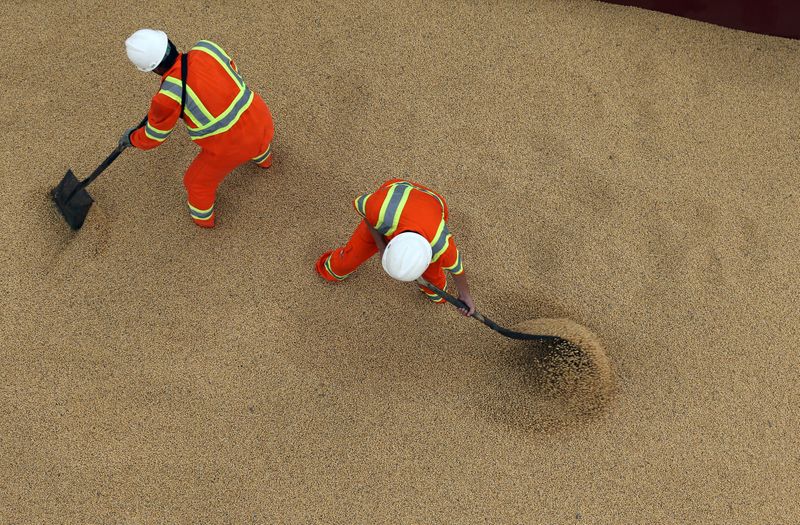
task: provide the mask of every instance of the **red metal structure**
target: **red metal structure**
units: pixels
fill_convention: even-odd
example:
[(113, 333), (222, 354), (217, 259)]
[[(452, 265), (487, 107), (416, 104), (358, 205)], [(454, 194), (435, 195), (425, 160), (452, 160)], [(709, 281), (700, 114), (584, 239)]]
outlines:
[(796, 0), (604, 0), (610, 3), (640, 7), (742, 30), (769, 35), (800, 39), (800, 1)]

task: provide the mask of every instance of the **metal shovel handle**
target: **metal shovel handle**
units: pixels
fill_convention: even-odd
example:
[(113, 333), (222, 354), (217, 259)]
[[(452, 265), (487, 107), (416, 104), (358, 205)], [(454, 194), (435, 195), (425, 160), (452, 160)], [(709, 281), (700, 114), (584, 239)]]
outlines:
[[(530, 334), (522, 332), (518, 332), (502, 327), (476, 310), (475, 310), (472, 316), (493, 330), (509, 338), (521, 340), (535, 340), (550, 343), (555, 343), (561, 341), (560, 337), (536, 334)], [(462, 301), (433, 285), (425, 279), (421, 277), (415, 281), (419, 284), (428, 288), (437, 294), (446, 301), (458, 308), (469, 310), (469, 307)]]
[[(64, 202), (69, 202), (76, 193), (87, 186), (101, 174), (106, 169), (107, 169), (126, 148), (126, 146), (120, 144), (110, 153), (106, 159), (102, 161), (94, 171), (87, 177), (78, 183), (69, 195)], [(147, 115), (140, 122), (137, 128), (139, 128), (145, 125), (147, 121)]]
[(69, 202), (76, 193), (87, 186), (105, 170), (122, 152), (126, 147), (122, 145), (118, 145), (100, 165), (86, 178), (78, 183), (66, 199), (65, 202)]

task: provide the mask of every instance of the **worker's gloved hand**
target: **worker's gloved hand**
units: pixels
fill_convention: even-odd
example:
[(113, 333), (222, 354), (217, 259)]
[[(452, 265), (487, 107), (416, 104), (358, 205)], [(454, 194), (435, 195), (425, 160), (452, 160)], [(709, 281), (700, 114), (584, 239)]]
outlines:
[(125, 149), (132, 146), (130, 137), (133, 132), (139, 127), (137, 125), (126, 130), (122, 135), (119, 140), (119, 146)]

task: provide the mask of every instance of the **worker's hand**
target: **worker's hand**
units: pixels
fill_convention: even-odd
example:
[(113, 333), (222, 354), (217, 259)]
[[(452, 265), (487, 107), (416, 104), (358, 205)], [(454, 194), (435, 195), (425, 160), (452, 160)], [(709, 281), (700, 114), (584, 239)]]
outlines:
[(139, 127), (137, 125), (126, 130), (120, 138), (119, 141), (119, 146), (125, 149), (132, 146), (130, 137), (133, 132)]
[(467, 305), (468, 309), (460, 308), (458, 309), (461, 314), (465, 316), (472, 316), (475, 311), (475, 306), (473, 300), (469, 294), (460, 294), (459, 299)]

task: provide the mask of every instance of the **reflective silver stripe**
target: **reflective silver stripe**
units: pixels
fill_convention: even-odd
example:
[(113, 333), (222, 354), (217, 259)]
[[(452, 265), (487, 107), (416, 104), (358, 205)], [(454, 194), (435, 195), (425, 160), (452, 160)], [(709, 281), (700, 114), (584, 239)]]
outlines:
[(164, 141), (168, 137), (172, 130), (164, 131), (159, 130), (151, 126), (148, 120), (145, 126), (145, 133), (148, 138), (159, 141)]
[(453, 274), (457, 275), (463, 271), (461, 256), (460, 252), (458, 250), (457, 253), (456, 262), (450, 267), (445, 267), (444, 269), (449, 271)]
[(235, 124), (244, 112), (249, 106), (253, 99), (253, 95), (249, 88), (245, 88), (242, 96), (238, 98), (237, 102), (226, 110), (222, 117), (211, 124), (197, 129), (189, 129), (188, 132), (192, 139), (197, 139), (209, 136), (225, 131), (234, 124)]
[(336, 279), (339, 280), (344, 280), (349, 274), (342, 276), (337, 275), (332, 269), (330, 265), (331, 258), (333, 254), (333, 253), (329, 255), (324, 264), (325, 269)]
[(192, 49), (201, 50), (213, 54), (226, 68), (234, 81), (238, 83), (240, 88), (244, 88), (245, 86), (243, 79), (232, 67), (230, 58), (225, 54), (219, 46), (209, 41), (199, 41)]
[(366, 217), (366, 203), (371, 194), (365, 194), (356, 198), (355, 203), (355, 207), (357, 211), (362, 217)]
[(210, 218), (213, 214), (214, 206), (213, 206), (207, 210), (203, 211), (197, 209), (189, 205), (190, 215), (194, 218), (201, 220), (205, 220)]
[(255, 163), (259, 164), (265, 161), (271, 153), (271, 143), (270, 143), (265, 152), (258, 156), (252, 159)]
[(432, 244), (432, 252), (434, 257), (441, 252), (447, 243), (447, 238), (449, 235), (449, 231), (445, 223), (438, 236), (434, 240), (434, 244)]
[(419, 289), (425, 294), (428, 299), (434, 302), (441, 302), (445, 300), (437, 294), (439, 293), (434, 292), (430, 292), (425, 288), (421, 285), (419, 285)]
[[(187, 96), (185, 109), (196, 123), (201, 126), (207, 125), (211, 122), (191, 96)], [(166, 91), (176, 96), (179, 101), (182, 93), (181, 86), (168, 81), (173, 77), (169, 77), (162, 83), (161, 90)], [(180, 83), (181, 81), (176, 79), (172, 79)]]
[(375, 227), (382, 235), (388, 235), (396, 229), (395, 224), (395, 217), (402, 212), (402, 208), (401, 204), (406, 201), (406, 197), (412, 188), (410, 184), (406, 183), (397, 183), (392, 186), (391, 193), (388, 204), (382, 214), (384, 219)]

